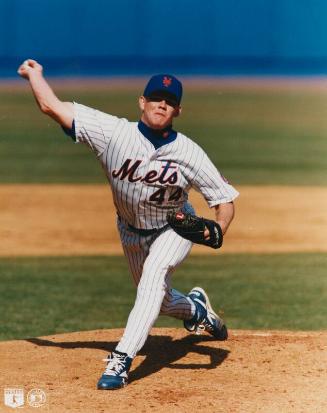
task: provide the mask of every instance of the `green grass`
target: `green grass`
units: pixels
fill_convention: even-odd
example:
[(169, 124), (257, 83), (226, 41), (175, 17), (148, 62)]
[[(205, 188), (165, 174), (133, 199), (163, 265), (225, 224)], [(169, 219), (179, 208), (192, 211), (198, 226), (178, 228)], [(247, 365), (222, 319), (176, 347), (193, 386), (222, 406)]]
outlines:
[[(327, 95), (319, 92), (255, 91), (196, 91), (188, 90), (185, 95), (182, 116), (176, 120), (176, 128), (193, 138), (206, 150), (219, 169), (235, 184), (327, 185)], [(72, 144), (70, 138), (65, 137), (58, 126), (51, 120), (39, 113), (32, 97), (26, 92), (18, 91), (11, 93), (0, 91), (0, 113), (1, 125), (0, 148), (0, 182), (8, 183), (25, 182), (91, 183), (96, 182), (105, 182), (104, 174), (94, 156), (83, 146)], [(138, 120), (137, 98), (139, 91), (135, 89), (129, 92), (116, 90), (80, 92), (67, 91), (59, 94), (62, 100), (74, 100), (110, 113), (133, 120)]]
[[(25, 258), (0, 260), (0, 311), (1, 315), (0, 340), (22, 338), (63, 332), (106, 328), (123, 327), (134, 302), (135, 292), (123, 257), (106, 257), (56, 258)], [(230, 328), (312, 330), (327, 329), (327, 254), (316, 253), (314, 254), (282, 254), (266, 255), (238, 254), (204, 257), (190, 257), (173, 275), (173, 286), (185, 293), (195, 285), (200, 285), (209, 291), (214, 309), (223, 311)], [(160, 317), (156, 326), (181, 326), (181, 322), (167, 317)]]

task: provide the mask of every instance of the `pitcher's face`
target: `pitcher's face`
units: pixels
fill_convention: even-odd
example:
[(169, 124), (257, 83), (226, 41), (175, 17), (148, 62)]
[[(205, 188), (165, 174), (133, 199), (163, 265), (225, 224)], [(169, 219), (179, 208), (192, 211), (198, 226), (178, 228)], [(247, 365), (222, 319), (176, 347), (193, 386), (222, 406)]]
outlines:
[(141, 96), (139, 99), (139, 105), (142, 112), (141, 120), (148, 126), (153, 129), (163, 129), (172, 124), (173, 118), (179, 116), (181, 111), (181, 107), (176, 105), (174, 102), (169, 99), (162, 97), (147, 97)]

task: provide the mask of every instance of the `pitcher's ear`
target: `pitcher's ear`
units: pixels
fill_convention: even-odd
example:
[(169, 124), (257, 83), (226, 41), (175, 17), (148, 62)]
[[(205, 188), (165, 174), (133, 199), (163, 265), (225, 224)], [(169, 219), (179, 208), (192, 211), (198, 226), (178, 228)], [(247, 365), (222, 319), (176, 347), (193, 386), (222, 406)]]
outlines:
[(177, 106), (174, 110), (174, 117), (178, 117), (182, 112), (182, 108), (181, 106)]
[(146, 102), (146, 98), (144, 96), (140, 96), (138, 102), (139, 100), (139, 106), (142, 112), (144, 109), (144, 107)]

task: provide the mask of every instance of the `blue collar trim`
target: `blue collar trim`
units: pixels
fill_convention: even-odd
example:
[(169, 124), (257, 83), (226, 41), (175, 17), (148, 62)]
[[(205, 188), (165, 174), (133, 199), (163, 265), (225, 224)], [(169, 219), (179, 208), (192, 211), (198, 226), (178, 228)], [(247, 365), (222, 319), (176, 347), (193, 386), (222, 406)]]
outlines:
[(155, 130), (149, 127), (143, 122), (140, 120), (138, 123), (138, 128), (139, 130), (144, 136), (146, 138), (154, 145), (155, 149), (157, 149), (162, 146), (167, 144), (175, 140), (177, 136), (177, 132), (173, 130), (171, 125), (162, 130)]

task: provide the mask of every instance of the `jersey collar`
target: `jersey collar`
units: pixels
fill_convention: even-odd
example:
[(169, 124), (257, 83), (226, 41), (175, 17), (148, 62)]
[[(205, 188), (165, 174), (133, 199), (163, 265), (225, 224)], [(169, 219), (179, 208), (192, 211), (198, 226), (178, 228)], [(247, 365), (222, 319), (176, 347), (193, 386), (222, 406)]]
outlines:
[(140, 120), (138, 123), (138, 128), (142, 135), (150, 141), (156, 149), (171, 142), (175, 140), (177, 136), (177, 132), (172, 129), (172, 125), (169, 126), (164, 129), (160, 130), (156, 130), (149, 127), (143, 122)]

